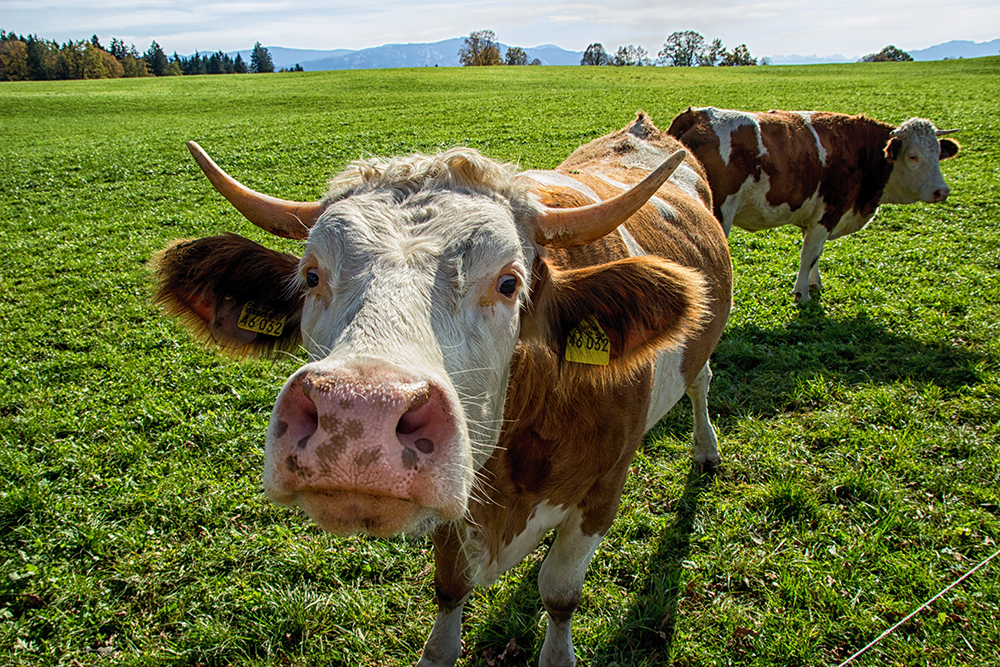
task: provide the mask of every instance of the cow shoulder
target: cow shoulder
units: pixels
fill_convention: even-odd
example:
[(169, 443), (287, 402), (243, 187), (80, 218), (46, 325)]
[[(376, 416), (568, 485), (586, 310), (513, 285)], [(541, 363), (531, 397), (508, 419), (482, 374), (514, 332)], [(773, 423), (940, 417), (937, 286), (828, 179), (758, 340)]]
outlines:
[(295, 349), (300, 341), (301, 295), (292, 282), (297, 273), (298, 257), (272, 250), (237, 235), (228, 234), (174, 243), (154, 257), (152, 264), (159, 285), (153, 301), (162, 305), (167, 313), (177, 317), (200, 339), (241, 355), (260, 354), (279, 349)]

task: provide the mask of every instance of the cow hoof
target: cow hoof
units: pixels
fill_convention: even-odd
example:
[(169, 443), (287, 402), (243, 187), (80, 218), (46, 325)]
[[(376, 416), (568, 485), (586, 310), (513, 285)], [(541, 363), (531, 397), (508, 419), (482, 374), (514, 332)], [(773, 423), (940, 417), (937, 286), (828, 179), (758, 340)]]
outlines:
[(694, 465), (696, 473), (703, 476), (714, 476), (718, 471), (720, 464), (720, 459), (713, 459), (715, 460), (696, 461)]

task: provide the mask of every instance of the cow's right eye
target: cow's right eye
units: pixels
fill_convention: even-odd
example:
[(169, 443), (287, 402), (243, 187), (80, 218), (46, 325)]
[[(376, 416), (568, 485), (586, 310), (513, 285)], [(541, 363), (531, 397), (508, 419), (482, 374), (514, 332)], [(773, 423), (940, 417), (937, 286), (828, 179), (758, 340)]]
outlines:
[(308, 287), (313, 288), (318, 287), (320, 280), (320, 278), (318, 270), (311, 268), (306, 271), (305, 280)]

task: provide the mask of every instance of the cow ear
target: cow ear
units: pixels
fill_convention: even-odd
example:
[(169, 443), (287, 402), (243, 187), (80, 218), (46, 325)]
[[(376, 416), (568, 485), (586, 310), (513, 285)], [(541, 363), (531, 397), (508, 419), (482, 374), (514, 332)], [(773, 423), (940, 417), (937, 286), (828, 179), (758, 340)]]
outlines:
[(939, 159), (943, 160), (951, 158), (958, 154), (960, 146), (957, 142), (951, 139), (940, 139), (940, 155)]
[(198, 338), (238, 355), (265, 354), (278, 349), (295, 349), (299, 346), (302, 294), (289, 286), (297, 272), (298, 258), (289, 254), (276, 252), (235, 234), (228, 234), (189, 241), (177, 242), (160, 253), (152, 261), (159, 285), (153, 301), (162, 305), (168, 314), (178, 317)]
[(540, 262), (536, 265), (531, 307), (522, 318), (521, 341), (545, 344), (564, 363), (609, 367), (613, 370), (628, 370), (650, 360), (658, 351), (681, 345), (706, 317), (706, 292), (704, 280), (698, 272), (656, 257), (646, 256), (626, 259), (586, 268), (560, 271)]
[(891, 163), (897, 160), (902, 147), (902, 140), (896, 137), (892, 137), (886, 145), (884, 153), (887, 160)]

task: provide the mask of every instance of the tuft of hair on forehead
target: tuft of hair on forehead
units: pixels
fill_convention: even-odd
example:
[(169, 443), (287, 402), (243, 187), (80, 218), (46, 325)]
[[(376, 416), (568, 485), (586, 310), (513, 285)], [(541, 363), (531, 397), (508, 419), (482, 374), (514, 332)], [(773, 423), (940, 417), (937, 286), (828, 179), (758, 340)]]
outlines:
[(417, 153), (389, 158), (375, 157), (354, 161), (342, 172), (331, 180), (329, 190), (323, 201), (329, 204), (363, 192), (393, 190), (405, 196), (428, 190), (451, 190), (484, 196), (505, 201), (512, 209), (516, 220), (523, 221), (537, 217), (537, 209), (528, 194), (527, 184), (517, 178), (518, 168), (515, 164), (504, 163), (488, 158), (475, 149), (464, 147), (457, 147), (432, 155)]
[(936, 140), (935, 132), (936, 128), (930, 120), (914, 117), (905, 121), (892, 132), (893, 136), (902, 138), (925, 137), (931, 138)]

